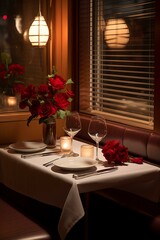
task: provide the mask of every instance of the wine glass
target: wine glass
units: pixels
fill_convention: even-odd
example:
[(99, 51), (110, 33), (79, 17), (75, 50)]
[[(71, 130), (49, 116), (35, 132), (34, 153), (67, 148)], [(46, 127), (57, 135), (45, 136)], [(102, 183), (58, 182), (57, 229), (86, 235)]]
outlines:
[(90, 122), (88, 128), (88, 133), (91, 138), (96, 142), (96, 161), (98, 161), (98, 163), (101, 163), (100, 159), (99, 161), (98, 153), (99, 143), (107, 134), (107, 125), (106, 121), (103, 117), (97, 116), (92, 116), (90, 120)]
[[(71, 137), (72, 141), (72, 146), (73, 144), (73, 139), (76, 134), (81, 130), (81, 122), (79, 113), (77, 111), (73, 111), (71, 112), (65, 117), (64, 126), (64, 130), (67, 134), (68, 135)], [(72, 149), (72, 153), (74, 156), (78, 156), (79, 154), (73, 152), (73, 151)]]

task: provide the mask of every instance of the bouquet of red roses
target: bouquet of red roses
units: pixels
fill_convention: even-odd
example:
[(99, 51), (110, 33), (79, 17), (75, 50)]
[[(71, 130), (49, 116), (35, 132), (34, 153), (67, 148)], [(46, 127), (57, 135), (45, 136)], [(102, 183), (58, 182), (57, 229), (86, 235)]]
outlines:
[(24, 67), (19, 64), (13, 64), (12, 61), (10, 54), (8, 54), (3, 52), (0, 56), (0, 93), (2, 93), (8, 95), (14, 95), (20, 93), (24, 86), (23, 76), (24, 74)]
[(72, 79), (65, 80), (57, 74), (55, 67), (53, 67), (53, 71), (51, 75), (48, 75), (48, 79), (46, 84), (40, 84), (39, 86), (35, 86), (32, 84), (30, 84), (21, 91), (21, 100), (18, 106), (22, 109), (28, 107), (29, 110), (31, 114), (29, 118), (28, 119), (27, 124), (28, 126), (31, 121), (31, 120), (37, 117), (39, 117), (39, 123), (46, 122), (48, 121), (50, 117), (63, 119), (64, 117), (69, 111), (67, 111), (67, 107), (71, 104), (72, 99), (74, 95), (73, 92), (68, 89), (67, 90), (67, 85), (73, 83)]
[(104, 156), (108, 162), (109, 163), (114, 162), (118, 164), (121, 164), (128, 161), (128, 148), (124, 146), (121, 145), (119, 140), (110, 140), (112, 141), (107, 141), (102, 150), (102, 152)]

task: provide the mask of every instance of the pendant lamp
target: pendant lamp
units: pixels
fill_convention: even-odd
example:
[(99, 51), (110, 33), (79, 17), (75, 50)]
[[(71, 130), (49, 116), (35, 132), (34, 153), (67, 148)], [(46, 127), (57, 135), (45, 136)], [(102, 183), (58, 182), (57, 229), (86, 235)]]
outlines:
[(105, 40), (109, 48), (124, 48), (127, 44), (129, 42), (130, 32), (129, 34), (129, 29), (127, 25), (127, 24), (124, 19), (120, 18), (117, 19), (113, 18), (114, 19), (110, 19), (106, 22), (105, 33)]
[(29, 39), (32, 45), (33, 46), (44, 47), (46, 44), (49, 38), (49, 30), (46, 22), (44, 18), (41, 13), (40, 0), (39, 2), (39, 12), (37, 16), (35, 18), (29, 29)]

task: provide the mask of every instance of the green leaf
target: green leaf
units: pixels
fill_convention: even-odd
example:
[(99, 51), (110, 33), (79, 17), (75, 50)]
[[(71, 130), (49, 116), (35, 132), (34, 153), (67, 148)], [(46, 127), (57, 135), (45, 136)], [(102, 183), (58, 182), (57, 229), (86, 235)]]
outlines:
[(1, 55), (1, 59), (2, 63), (8, 66), (8, 65), (12, 63), (12, 60), (10, 54), (5, 52), (2, 52)]
[(39, 120), (39, 124), (40, 124), (46, 121), (47, 118), (40, 118)]
[(72, 102), (73, 99), (72, 98), (68, 98), (68, 101), (71, 102)]
[(57, 111), (59, 112), (59, 117), (62, 119), (64, 119), (66, 114), (66, 111), (62, 110)]
[(66, 112), (66, 116), (70, 115), (71, 113), (72, 112), (68, 110), (64, 111)]
[(71, 78), (66, 81), (66, 85), (69, 84), (73, 84), (74, 83)]
[(55, 76), (52, 74), (47, 76), (49, 77), (47, 78), (53, 78)]
[(52, 69), (52, 74), (56, 75), (57, 73), (56, 67), (54, 65)]

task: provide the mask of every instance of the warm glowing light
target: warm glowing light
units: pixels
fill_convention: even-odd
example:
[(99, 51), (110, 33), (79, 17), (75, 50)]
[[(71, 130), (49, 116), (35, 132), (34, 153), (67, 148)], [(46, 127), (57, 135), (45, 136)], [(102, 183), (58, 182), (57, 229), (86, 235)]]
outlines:
[(28, 41), (28, 29), (26, 29), (23, 34), (23, 37), (25, 41)]
[(15, 25), (17, 30), (21, 35), (22, 33), (22, 17), (19, 15), (18, 14), (15, 18)]
[(38, 46), (40, 47), (45, 46), (49, 38), (49, 30), (45, 20), (43, 16), (40, 14), (39, 16), (35, 17), (35, 19), (30, 27), (29, 32), (29, 39), (32, 45), (34, 46)]
[(17, 105), (17, 98), (13, 96), (14, 97), (9, 96), (11, 97), (8, 97), (7, 102), (8, 106), (12, 107)]
[(60, 148), (63, 153), (70, 153), (72, 148), (72, 139), (70, 137), (66, 136), (62, 136), (61, 138), (60, 136)]
[(3, 15), (2, 19), (3, 17), (3, 20), (7, 20), (8, 16), (7, 18), (7, 15)]
[(110, 19), (106, 22), (105, 33), (105, 40), (108, 46), (108, 47), (113, 48), (124, 48), (129, 41), (130, 33), (129, 34), (129, 29), (125, 21), (126, 20), (119, 18), (121, 19)]
[(81, 157), (84, 157), (93, 159), (94, 157), (94, 146), (92, 145), (81, 145), (80, 154)]

